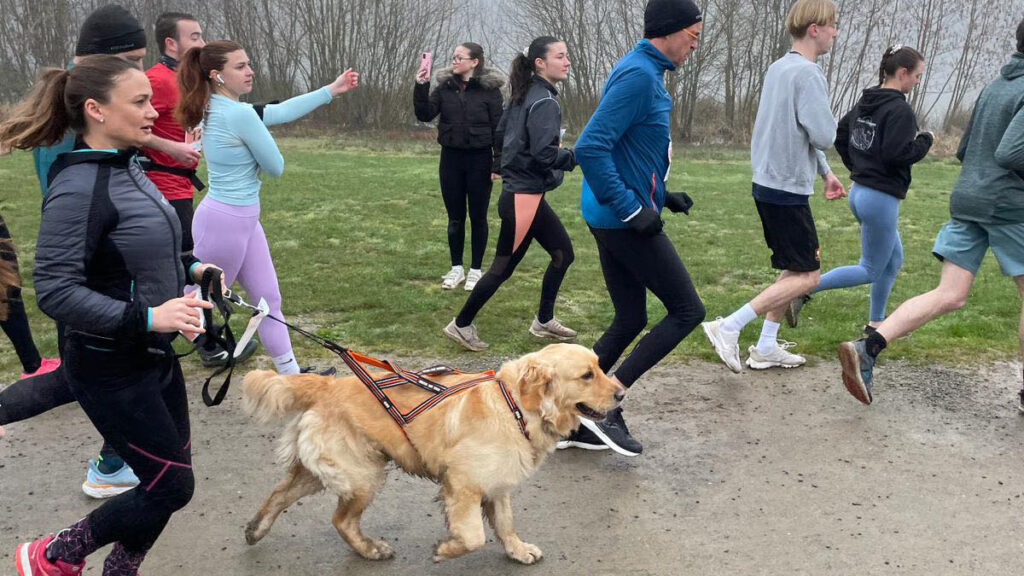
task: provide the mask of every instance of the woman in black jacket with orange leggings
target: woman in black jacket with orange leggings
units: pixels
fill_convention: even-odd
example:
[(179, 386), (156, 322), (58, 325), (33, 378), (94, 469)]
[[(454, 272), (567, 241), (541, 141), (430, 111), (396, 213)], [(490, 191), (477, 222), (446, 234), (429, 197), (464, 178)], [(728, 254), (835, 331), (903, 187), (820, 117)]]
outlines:
[[(493, 180), (499, 173), (501, 143), (494, 137), (502, 114), (501, 86), (505, 83), (496, 71), (486, 68), (483, 49), (476, 43), (465, 43), (455, 48), (451, 67), (440, 70), (435, 77), (436, 86), (431, 92), (429, 78), (424, 74), (418, 76), (413, 96), (417, 120), (428, 122), (439, 116), (438, 129), (438, 142), (442, 147), (439, 170), (441, 190), (448, 216), (447, 231), (452, 269), (443, 276), (442, 289), (454, 289), (465, 280), (465, 289), (471, 291), (482, 275), (482, 262), (488, 239), (487, 216)], [(468, 276), (463, 267), (463, 255), (468, 202), (472, 237), (471, 264)]]

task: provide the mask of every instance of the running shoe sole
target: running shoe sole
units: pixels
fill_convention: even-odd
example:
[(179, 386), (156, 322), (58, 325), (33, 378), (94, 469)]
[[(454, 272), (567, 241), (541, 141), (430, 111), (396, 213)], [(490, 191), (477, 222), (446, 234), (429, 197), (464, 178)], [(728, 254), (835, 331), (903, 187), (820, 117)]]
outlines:
[(601, 451), (610, 449), (609, 445), (596, 445), (578, 442), (576, 441), (559, 441), (556, 445), (556, 449), (561, 450), (572, 448), (577, 448), (590, 451)]
[(450, 332), (447, 326), (444, 330), (445, 336), (461, 345), (468, 350), (478, 352), (487, 349), (486, 345), (478, 347), (472, 345), (457, 333)]
[(562, 336), (550, 331), (542, 330), (536, 330), (531, 326), (528, 331), (534, 336), (539, 338), (550, 339), (562, 342), (567, 342), (575, 340), (578, 336)]
[(748, 358), (745, 363), (749, 368), (757, 370), (763, 370), (778, 367), (786, 369), (790, 369), (800, 367), (804, 365), (804, 363), (788, 365), (780, 362), (770, 362), (752, 361), (752, 359)]
[(860, 370), (860, 358), (852, 342), (842, 342), (838, 348), (838, 354), (842, 369), (842, 376), (843, 382), (848, 392), (859, 401), (866, 405), (871, 405), (872, 401), (872, 397), (863, 380)]
[(629, 457), (634, 457), (639, 455), (640, 453), (627, 450), (611, 440), (600, 428), (595, 422), (585, 419), (581, 419), (581, 425), (584, 426), (594, 434), (612, 450), (621, 455)]
[(702, 323), (702, 328), (707, 338), (714, 348), (719, 357), (728, 368), (735, 373), (739, 373), (742, 372), (742, 364), (738, 362), (735, 366), (727, 360), (721, 349), (724, 345), (720, 345), (716, 340), (709, 327), (709, 323)]
[(83, 492), (90, 497), (96, 499), (108, 499), (134, 489), (136, 485), (131, 486), (103, 484), (93, 484), (89, 482), (84, 482), (82, 486)]

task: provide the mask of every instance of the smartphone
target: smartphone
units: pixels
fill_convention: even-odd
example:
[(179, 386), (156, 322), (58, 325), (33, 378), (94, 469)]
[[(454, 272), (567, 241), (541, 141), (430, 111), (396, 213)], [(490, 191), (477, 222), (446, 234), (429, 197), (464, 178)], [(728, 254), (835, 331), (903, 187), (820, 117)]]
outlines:
[(421, 59), (418, 72), (417, 77), (425, 77), (429, 80), (432, 69), (432, 52), (423, 52), (421, 55)]

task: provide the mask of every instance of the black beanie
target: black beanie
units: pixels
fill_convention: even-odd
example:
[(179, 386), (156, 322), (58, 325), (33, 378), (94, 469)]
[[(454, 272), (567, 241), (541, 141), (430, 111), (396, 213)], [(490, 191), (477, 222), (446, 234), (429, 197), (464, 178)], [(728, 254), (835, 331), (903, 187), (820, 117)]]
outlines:
[(702, 16), (698, 7), (692, 0), (649, 0), (646, 6), (644, 18), (645, 24), (644, 37), (649, 39), (667, 36), (702, 21)]
[(99, 54), (117, 54), (146, 47), (146, 38), (144, 30), (137, 19), (133, 15), (120, 5), (112, 4), (100, 7), (91, 13), (86, 19), (81, 28), (75, 53), (76, 56), (81, 56)]

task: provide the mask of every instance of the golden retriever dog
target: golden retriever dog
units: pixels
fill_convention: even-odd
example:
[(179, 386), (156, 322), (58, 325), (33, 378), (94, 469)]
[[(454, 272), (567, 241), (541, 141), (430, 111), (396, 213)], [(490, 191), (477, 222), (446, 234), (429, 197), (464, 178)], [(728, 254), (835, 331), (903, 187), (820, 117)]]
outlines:
[[(558, 441), (579, 426), (579, 417), (600, 420), (621, 402), (626, 389), (602, 373), (594, 352), (575, 344), (554, 344), (503, 365), (497, 375), (504, 382), (523, 414), (530, 439), (523, 435), (496, 382), (486, 382), (450, 397), (407, 424), (404, 432), (356, 377), (333, 378), (310, 374), (280, 375), (271, 371), (252, 371), (244, 378), (245, 411), (264, 422), (276, 417), (289, 417), (277, 454), (289, 471), (246, 527), (246, 541), (253, 545), (266, 535), (279, 515), (300, 498), (327, 489), (339, 497), (332, 523), (343, 538), (359, 555), (372, 560), (392, 559), (394, 552), (386, 541), (368, 538), (359, 528), (362, 514), (385, 481), (385, 465), (391, 460), (408, 473), (438, 481), (450, 534), (435, 549), (434, 562), (454, 558), (482, 547), (486, 542), (483, 520), (485, 514), (509, 557), (529, 565), (543, 557), (540, 548), (521, 540), (514, 530), (510, 492), (539, 467)], [(394, 403), (405, 413), (431, 395), (411, 384), (386, 390)], [(466, 375), (442, 375), (433, 379), (447, 386), (467, 379)]]

